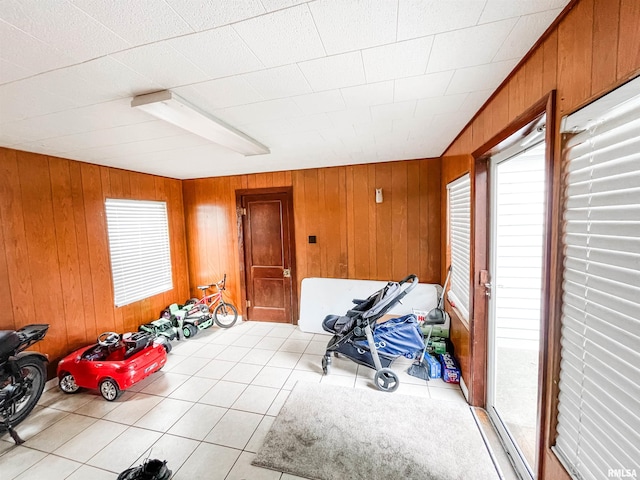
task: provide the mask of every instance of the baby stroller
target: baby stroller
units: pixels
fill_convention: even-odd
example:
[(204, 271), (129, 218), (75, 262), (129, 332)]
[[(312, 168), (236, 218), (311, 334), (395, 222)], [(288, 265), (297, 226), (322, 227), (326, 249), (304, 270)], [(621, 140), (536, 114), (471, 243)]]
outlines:
[(412, 290), (418, 283), (418, 277), (412, 274), (398, 282), (388, 282), (386, 286), (365, 300), (353, 299), (355, 306), (343, 316), (329, 315), (323, 320), (323, 330), (334, 334), (327, 346), (326, 352), (322, 359), (323, 372), (327, 375), (332, 351), (335, 356), (342, 355), (357, 363), (376, 370), (374, 380), (378, 389), (393, 393), (399, 386), (398, 376), (389, 367), (395, 358), (403, 354), (411, 358), (424, 347), (423, 337), (415, 317), (410, 315), (378, 324), (377, 321)]

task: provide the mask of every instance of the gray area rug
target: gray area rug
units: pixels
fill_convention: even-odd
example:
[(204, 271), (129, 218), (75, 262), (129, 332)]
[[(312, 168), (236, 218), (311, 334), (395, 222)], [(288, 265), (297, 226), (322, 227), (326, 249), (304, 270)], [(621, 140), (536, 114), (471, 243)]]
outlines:
[(469, 408), (444, 401), (367, 390), (298, 382), (294, 388), (266, 436), (263, 446), (252, 463), (259, 466), (317, 480), (388, 480), (392, 479), (413, 480), (498, 480), (498, 475)]

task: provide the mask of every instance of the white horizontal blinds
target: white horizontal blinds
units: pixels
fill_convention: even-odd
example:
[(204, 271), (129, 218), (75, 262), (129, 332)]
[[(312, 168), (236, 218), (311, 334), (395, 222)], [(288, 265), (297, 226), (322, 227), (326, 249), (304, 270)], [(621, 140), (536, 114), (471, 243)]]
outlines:
[(576, 479), (591, 480), (613, 477), (617, 472), (635, 470), (640, 476), (640, 81), (636, 80), (601, 99), (566, 119), (565, 124), (574, 131), (583, 130), (567, 142), (567, 173), (564, 186), (566, 202), (563, 213), (564, 268), (563, 275), (561, 362), (558, 421), (555, 451)]
[(471, 208), (470, 195), (470, 176), (467, 174), (447, 185), (449, 212), (449, 235), (451, 262), (451, 288), (448, 294), (448, 298), (460, 312), (465, 319), (469, 319), (470, 237), (470, 212)]
[(166, 202), (111, 199), (105, 201), (114, 291), (114, 301), (116, 306), (122, 306), (168, 290), (173, 289)]

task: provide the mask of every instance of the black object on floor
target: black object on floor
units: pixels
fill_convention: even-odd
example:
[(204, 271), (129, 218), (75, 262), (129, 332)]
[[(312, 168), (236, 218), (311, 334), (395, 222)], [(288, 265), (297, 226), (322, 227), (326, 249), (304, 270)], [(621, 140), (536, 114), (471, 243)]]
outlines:
[(147, 460), (140, 466), (130, 468), (122, 472), (117, 478), (117, 480), (168, 480), (171, 476), (172, 472), (167, 468), (166, 463), (168, 462), (155, 459)]

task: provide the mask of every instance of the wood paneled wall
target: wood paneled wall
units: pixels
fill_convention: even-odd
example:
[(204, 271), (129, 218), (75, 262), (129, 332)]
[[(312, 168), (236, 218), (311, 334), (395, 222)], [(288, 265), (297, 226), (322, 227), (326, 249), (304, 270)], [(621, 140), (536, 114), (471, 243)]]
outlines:
[[(135, 331), (141, 323), (158, 318), (159, 311), (168, 304), (188, 295), (188, 280), (181, 181), (8, 149), (0, 147), (0, 234), (0, 296), (3, 313), (0, 319), (0, 329), (14, 329), (30, 323), (50, 323), (50, 328), (45, 340), (33, 347), (48, 354), (53, 361), (95, 340), (98, 334), (105, 331)], [(114, 305), (104, 203), (106, 197), (167, 201), (168, 210), (174, 290), (117, 309)]]
[[(235, 190), (279, 186), (292, 186), (294, 194), (294, 218), (296, 258), (295, 274), (298, 282), (307, 277), (320, 277), (398, 280), (410, 273), (416, 273), (423, 283), (440, 283), (440, 193), (441, 163), (439, 159), (419, 160), (200, 179), (183, 181), (183, 185), (191, 293), (197, 295), (196, 284), (212, 282), (227, 272), (230, 298), (240, 306), (240, 281)], [(375, 204), (375, 188), (383, 188), (384, 203)], [(317, 236), (317, 244), (308, 244), (308, 235)]]
[[(560, 125), (560, 119), (640, 73), (640, 3), (636, 0), (579, 0), (544, 38), (503, 84), (446, 151), (443, 157), (442, 176), (443, 198), (447, 198), (445, 185), (467, 171), (473, 172), (473, 152), (502, 131), (547, 93), (555, 89), (557, 94), (556, 125)], [(539, 479), (561, 479), (569, 477), (548, 448), (553, 440), (548, 438), (545, 433), (545, 448), (541, 454), (542, 462)], [(470, 345), (469, 331), (463, 323), (454, 321), (452, 334), (461, 344)], [(548, 410), (543, 427), (545, 432), (550, 431), (550, 422), (556, 421)], [(560, 159), (560, 136), (555, 131), (556, 138), (554, 149), (555, 158)], [(557, 168), (554, 182), (560, 182), (560, 172)], [(463, 377), (467, 378), (466, 360), (463, 364)], [(471, 350), (472, 362), (485, 362), (480, 358), (474, 358)], [(552, 238), (558, 238), (557, 232), (552, 232)]]

